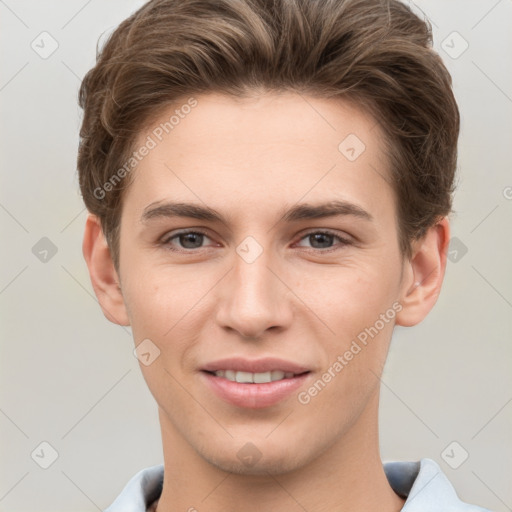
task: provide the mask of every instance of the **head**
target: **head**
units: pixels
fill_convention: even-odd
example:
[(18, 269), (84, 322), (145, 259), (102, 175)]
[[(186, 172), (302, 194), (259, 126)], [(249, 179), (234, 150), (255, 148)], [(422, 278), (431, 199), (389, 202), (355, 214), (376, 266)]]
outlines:
[[(110, 37), (80, 87), (80, 104), (84, 111), (78, 160), (80, 188), (89, 213), (83, 247), (94, 288), (107, 319), (132, 328), (135, 344), (148, 343), (156, 359), (140, 366), (169, 432), (186, 440), (195, 455), (221, 468), (244, 472), (285, 471), (304, 465), (348, 435), (359, 422), (370, 432), (377, 413), (379, 380), (395, 324), (411, 326), (423, 320), (437, 300), (445, 270), (459, 122), (449, 74), (431, 46), (431, 29), (402, 3), (360, 0), (331, 1), (283, 0), (278, 1), (160, 0), (149, 2), (122, 23)], [(249, 407), (234, 404), (213, 393), (207, 369), (220, 360), (235, 357), (251, 361), (276, 357), (306, 369), (298, 389), (277, 403), (265, 406), (256, 399)], [(245, 466), (237, 451), (250, 442), (263, 454), (258, 466)], [(273, 429), (287, 413), (291, 420)]]

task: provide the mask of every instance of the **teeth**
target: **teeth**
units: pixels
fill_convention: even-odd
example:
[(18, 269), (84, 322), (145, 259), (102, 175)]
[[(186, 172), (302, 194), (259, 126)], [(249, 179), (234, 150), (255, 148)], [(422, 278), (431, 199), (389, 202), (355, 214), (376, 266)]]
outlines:
[(243, 383), (253, 383), (254, 381), (254, 374), (253, 374), (249, 372), (237, 371), (235, 377), (236, 382)]
[(285, 375), (285, 372), (277, 370), (271, 372), (271, 381), (275, 381), (283, 379)]
[(242, 371), (226, 370), (220, 370), (215, 372), (216, 377), (223, 377), (230, 381), (242, 383), (267, 383), (277, 381), (286, 378), (292, 378), (295, 374), (292, 372), (284, 372), (280, 370), (275, 370), (266, 372), (254, 373)]
[(262, 373), (257, 373), (253, 374), (254, 382), (255, 383), (266, 383), (271, 382), (271, 372), (266, 372)]

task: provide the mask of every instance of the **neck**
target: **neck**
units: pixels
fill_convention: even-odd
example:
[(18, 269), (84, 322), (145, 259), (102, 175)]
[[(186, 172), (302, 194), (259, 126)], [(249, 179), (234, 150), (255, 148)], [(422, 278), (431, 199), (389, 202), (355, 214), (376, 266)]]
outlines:
[(383, 512), (399, 512), (405, 502), (391, 488), (385, 475), (379, 453), (377, 420), (378, 408), (378, 393), (353, 425), (328, 449), (306, 465), (286, 473), (246, 474), (237, 474), (224, 471), (207, 462), (197, 454), (176, 430), (163, 411), (159, 410), (164, 452), (164, 480), (162, 493), (156, 507), (156, 512), (200, 511), (217, 512), (258, 512), (262, 510), (278, 510), (282, 512), (333, 512), (366, 512), (371, 509)]

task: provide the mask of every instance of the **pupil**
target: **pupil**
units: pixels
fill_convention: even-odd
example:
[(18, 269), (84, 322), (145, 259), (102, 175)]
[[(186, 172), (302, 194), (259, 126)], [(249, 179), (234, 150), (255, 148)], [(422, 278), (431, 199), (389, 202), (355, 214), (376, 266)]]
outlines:
[[(180, 240), (183, 247), (188, 248), (196, 248), (201, 246), (202, 239), (203, 235), (199, 233), (188, 233), (180, 236)], [(310, 240), (312, 243), (313, 247), (322, 248), (328, 247), (332, 242), (333, 235), (319, 233), (310, 235)]]
[[(201, 246), (202, 238), (200, 238), (204, 235), (197, 233), (186, 233), (188, 234), (181, 235), (181, 242), (183, 247), (188, 248), (196, 248)], [(192, 245), (188, 245), (187, 246), (188, 242), (192, 242)], [(196, 238), (196, 243), (194, 246), (194, 238)]]
[[(316, 234), (310, 235), (312, 238), (311, 242), (315, 242), (320, 241), (321, 248), (324, 248), (328, 246), (332, 241), (333, 235), (332, 235), (320, 233)], [(324, 244), (323, 246), (322, 243), (322, 239), (324, 239)], [(313, 247), (315, 247), (315, 243), (312, 243)], [(326, 241), (327, 245), (325, 245)]]

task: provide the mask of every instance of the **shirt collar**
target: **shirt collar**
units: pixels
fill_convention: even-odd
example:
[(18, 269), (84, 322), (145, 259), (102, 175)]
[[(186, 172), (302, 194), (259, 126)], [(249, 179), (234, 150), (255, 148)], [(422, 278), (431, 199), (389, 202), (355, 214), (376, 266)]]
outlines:
[[(459, 499), (453, 487), (436, 462), (426, 457), (416, 462), (403, 462), (395, 461), (383, 463), (384, 470), (390, 484), (395, 492), (406, 500), (401, 512), (438, 512), (443, 509), (452, 512), (490, 512), (486, 509), (468, 504)], [(152, 502), (159, 498), (163, 487), (164, 465), (160, 464), (146, 468), (140, 471), (131, 478), (115, 501), (103, 512), (145, 512)]]

